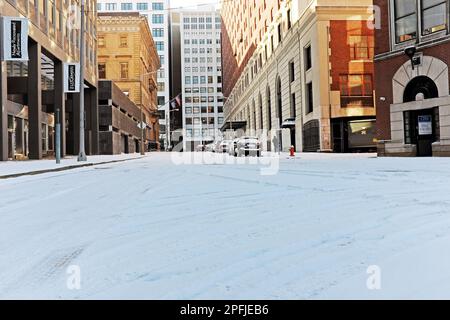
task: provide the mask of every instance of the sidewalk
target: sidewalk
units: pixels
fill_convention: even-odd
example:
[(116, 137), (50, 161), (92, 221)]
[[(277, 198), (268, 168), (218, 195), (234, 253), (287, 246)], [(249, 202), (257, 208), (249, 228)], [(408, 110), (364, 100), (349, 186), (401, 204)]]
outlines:
[(139, 159), (145, 157), (137, 153), (133, 154), (105, 155), (88, 156), (86, 162), (78, 162), (76, 156), (69, 156), (61, 160), (61, 164), (56, 164), (55, 160), (36, 160), (10, 161), (0, 162), (0, 179), (12, 178), (27, 175), (33, 175), (37, 174), (67, 170), (84, 167), (96, 165)]

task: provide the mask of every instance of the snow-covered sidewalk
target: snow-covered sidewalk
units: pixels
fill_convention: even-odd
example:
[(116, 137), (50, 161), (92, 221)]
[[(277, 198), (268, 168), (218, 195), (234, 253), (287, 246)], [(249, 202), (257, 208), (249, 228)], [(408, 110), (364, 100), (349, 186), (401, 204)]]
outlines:
[(88, 164), (93, 164), (106, 163), (114, 161), (121, 161), (135, 159), (142, 157), (139, 153), (135, 153), (131, 154), (109, 155), (88, 156), (86, 162), (78, 162), (76, 156), (68, 156), (61, 160), (61, 164), (56, 164), (56, 160), (35, 160), (13, 161), (6, 161), (0, 162), (0, 177), (19, 174), (32, 173), (44, 171), (52, 171), (50, 170), (65, 168), (79, 166), (84, 166)]

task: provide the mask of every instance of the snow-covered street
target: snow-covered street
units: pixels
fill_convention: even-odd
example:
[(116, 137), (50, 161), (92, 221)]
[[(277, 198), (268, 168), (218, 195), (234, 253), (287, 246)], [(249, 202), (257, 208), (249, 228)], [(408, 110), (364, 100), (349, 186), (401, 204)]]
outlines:
[[(356, 155), (305, 154), (294, 160), (281, 157), (278, 175), (262, 175), (258, 164), (216, 164), (176, 165), (169, 153), (152, 153), (144, 159), (0, 181), (0, 298), (46, 298), (231, 299), (403, 298), (450, 298), (450, 158), (376, 158), (374, 154)], [(366, 272), (371, 265), (380, 271), (380, 290), (369, 290), (366, 281), (372, 276)], [(81, 285), (79, 290), (68, 288), (67, 281), (73, 266), (79, 266)]]

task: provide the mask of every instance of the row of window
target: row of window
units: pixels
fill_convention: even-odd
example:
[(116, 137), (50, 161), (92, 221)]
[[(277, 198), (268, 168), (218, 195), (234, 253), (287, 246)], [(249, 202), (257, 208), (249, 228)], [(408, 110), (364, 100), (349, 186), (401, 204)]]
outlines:
[(215, 98), (214, 96), (208, 96), (195, 97), (185, 96), (184, 99), (185, 99), (185, 103), (192, 103), (196, 104), (201, 103), (208, 103), (206, 102), (212, 103), (216, 101), (219, 102), (220, 97)]
[[(212, 76), (185, 76), (185, 81), (183, 82), (187, 85), (194, 84), (211, 84), (215, 83), (214, 79), (216, 77)], [(221, 76), (217, 76), (217, 81), (216, 83), (222, 83), (222, 78)]]
[[(215, 123), (215, 118), (213, 117), (186, 117), (185, 120), (186, 125), (209, 125), (214, 125)], [(219, 117), (222, 118), (223, 120), (223, 117)]]
[[(134, 10), (133, 6), (133, 3), (121, 3), (120, 5), (120, 9), (124, 11), (129, 11), (133, 10), (141, 11), (145, 11), (149, 10), (149, 3), (147, 2), (139, 2), (141, 3), (136, 3), (136, 7)], [(164, 3), (162, 2), (154, 2), (152, 3), (151, 4), (151, 10), (158, 11), (164, 10)], [(105, 10), (111, 11), (112, 10), (117, 10), (117, 3), (105, 3), (104, 6)], [(97, 6), (97, 10), (100, 11), (104, 8), (102, 3), (98, 3)]]
[[(212, 17), (184, 17), (183, 19), (183, 23), (206, 23), (212, 23), (213, 21)], [(219, 23), (221, 22), (221, 18), (219, 16), (215, 17), (215, 23)]]
[[(185, 57), (184, 60), (185, 64), (194, 63), (212, 63), (214, 62), (214, 58), (212, 57), (199, 57), (201, 58), (195, 57), (191, 58), (189, 57)], [(216, 57), (216, 63), (221, 64), (222, 60), (221, 57)]]
[(393, 0), (393, 26), (395, 30), (395, 43), (401, 43), (412, 40), (417, 39), (420, 34), (420, 37), (425, 37), (448, 29), (449, 0), (420, 0), (416, 1), (406, 0)]
[[(189, 88), (185, 88), (185, 93), (189, 94), (194, 93), (212, 93), (214, 92), (214, 88), (212, 87), (203, 87), (197, 88), (199, 87), (193, 87), (195, 88), (187, 87)], [(217, 87), (217, 91), (218, 93), (222, 92), (222, 88), (221, 87)], [(220, 101), (224, 101), (222, 97)]]
[[(205, 128), (201, 129), (192, 129), (188, 128), (187, 130), (186, 128), (186, 136), (189, 137), (211, 137), (211, 138), (215, 137), (215, 130), (213, 129), (209, 129)], [(223, 123), (223, 118), (219, 118), (218, 123), (221, 124)]]
[[(213, 44), (213, 39), (184, 39), (184, 45), (190, 45), (190, 44), (194, 45), (198, 45)], [(220, 38), (219, 38), (215, 40), (216, 44), (221, 44)]]
[[(184, 51), (185, 54), (203, 54), (208, 53), (206, 54), (211, 54), (213, 53), (213, 49), (212, 47), (208, 47), (206, 48), (203, 47), (199, 48), (195, 48), (189, 49), (191, 48), (185, 48)], [(221, 54), (221, 50), (220, 48), (216, 48), (216, 50), (215, 50), (217, 54)]]
[[(184, 24), (183, 26), (184, 30), (211, 30), (213, 29), (212, 24), (189, 24)], [(215, 29), (221, 29), (221, 25), (220, 24), (216, 24), (215, 27)]]
[(223, 113), (223, 106), (214, 107), (212, 106), (207, 107), (205, 106), (203, 107), (185, 107), (185, 113), (188, 114), (198, 114), (200, 113), (205, 114), (209, 113), (212, 114), (216, 112), (219, 113)]
[[(188, 73), (192, 72), (193, 73), (202, 72), (202, 73), (206, 72), (211, 73), (209, 72), (214, 72), (214, 68), (213, 66), (209, 66), (205, 67), (206, 66), (202, 66), (200, 67), (185, 67), (185, 72)], [(215, 69), (219, 74), (222, 70), (221, 66), (217, 66)]]

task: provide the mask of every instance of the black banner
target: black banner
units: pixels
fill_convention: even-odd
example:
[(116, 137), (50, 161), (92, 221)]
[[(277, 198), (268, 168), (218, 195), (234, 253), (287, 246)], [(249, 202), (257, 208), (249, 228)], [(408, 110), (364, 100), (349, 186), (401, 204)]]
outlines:
[(11, 29), (11, 58), (16, 59), (21, 59), (22, 57), (22, 48), (21, 44), (22, 34), (22, 22), (19, 20), (12, 20), (10, 25)]
[(75, 91), (76, 89), (76, 65), (71, 64), (73, 65), (68, 65), (68, 80), (67, 78), (68, 84), (68, 90), (71, 91)]

